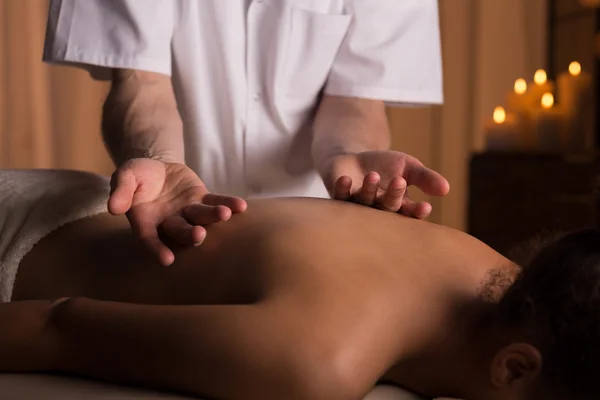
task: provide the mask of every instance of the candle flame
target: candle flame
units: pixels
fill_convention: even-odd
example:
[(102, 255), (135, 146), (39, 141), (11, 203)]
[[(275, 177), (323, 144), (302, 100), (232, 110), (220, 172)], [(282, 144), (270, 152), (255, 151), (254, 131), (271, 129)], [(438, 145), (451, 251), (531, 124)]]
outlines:
[(534, 77), (534, 82), (538, 85), (542, 85), (546, 83), (547, 81), (547, 74), (545, 70), (541, 69), (540, 69), (536, 71)]
[(494, 122), (498, 124), (501, 124), (505, 122), (506, 118), (506, 113), (504, 108), (502, 107), (496, 107), (494, 111), (493, 118)]
[(582, 68), (580, 63), (575, 61), (574, 61), (570, 63), (569, 67), (569, 71), (572, 76), (578, 76), (581, 74)]
[(554, 103), (554, 96), (550, 93), (545, 93), (542, 97), (541, 104), (544, 109), (549, 109), (553, 107)]
[(515, 81), (514, 89), (515, 93), (519, 94), (520, 95), (524, 94), (527, 90), (527, 84), (525, 80), (525, 79), (520, 78)]

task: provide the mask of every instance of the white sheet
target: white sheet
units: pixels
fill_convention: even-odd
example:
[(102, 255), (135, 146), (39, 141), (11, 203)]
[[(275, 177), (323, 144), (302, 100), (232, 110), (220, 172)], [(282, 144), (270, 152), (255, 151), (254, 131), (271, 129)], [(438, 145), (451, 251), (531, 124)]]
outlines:
[[(24, 375), (0, 374), (0, 400), (200, 400), (194, 398), (141, 390), (77, 379), (59, 377), (44, 375)], [(376, 387), (364, 400), (422, 400), (421, 398), (395, 387), (384, 385)]]

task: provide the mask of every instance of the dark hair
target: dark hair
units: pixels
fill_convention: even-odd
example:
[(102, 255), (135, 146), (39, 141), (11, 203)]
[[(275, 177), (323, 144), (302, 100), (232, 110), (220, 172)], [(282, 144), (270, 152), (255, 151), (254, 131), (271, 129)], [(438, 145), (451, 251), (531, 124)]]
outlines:
[(515, 282), (507, 291), (499, 305), (501, 314), (511, 328), (518, 331), (540, 349), (543, 358), (542, 377), (553, 391), (568, 394), (567, 398), (578, 399), (600, 399), (600, 231), (596, 229), (589, 229), (565, 235), (544, 246), (522, 270)]

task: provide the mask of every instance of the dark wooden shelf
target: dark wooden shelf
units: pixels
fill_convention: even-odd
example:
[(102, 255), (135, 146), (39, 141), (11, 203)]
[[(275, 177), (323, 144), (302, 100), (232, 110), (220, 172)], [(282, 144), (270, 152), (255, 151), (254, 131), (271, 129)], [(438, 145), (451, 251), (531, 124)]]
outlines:
[(600, 158), (596, 155), (578, 155), (488, 152), (473, 155), (470, 166), (468, 221), (468, 232), (503, 254), (507, 254), (515, 246), (544, 232), (572, 230), (594, 226), (593, 192), (600, 176)]

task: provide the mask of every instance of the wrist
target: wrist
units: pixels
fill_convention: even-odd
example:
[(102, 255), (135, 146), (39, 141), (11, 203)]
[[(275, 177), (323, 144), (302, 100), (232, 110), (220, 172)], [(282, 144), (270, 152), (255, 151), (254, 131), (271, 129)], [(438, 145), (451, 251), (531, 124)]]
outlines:
[(174, 152), (168, 151), (155, 151), (148, 149), (137, 149), (128, 149), (118, 161), (118, 166), (119, 166), (133, 159), (149, 159), (159, 161), (165, 163), (165, 164), (170, 163), (185, 164), (185, 160), (183, 160), (183, 157), (177, 156)]
[(349, 155), (358, 153), (356, 151), (352, 150), (345, 146), (334, 146), (326, 148), (314, 146), (313, 145), (312, 154), (313, 163), (318, 170), (330, 164), (337, 157)]
[(174, 96), (170, 78), (159, 74), (136, 71), (120, 70), (115, 75), (110, 92), (104, 104), (102, 120), (102, 132), (104, 140), (116, 165), (120, 165), (134, 158), (141, 158), (152, 159), (165, 162), (184, 162), (183, 124), (178, 112), (176, 101)]

